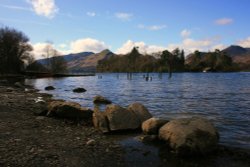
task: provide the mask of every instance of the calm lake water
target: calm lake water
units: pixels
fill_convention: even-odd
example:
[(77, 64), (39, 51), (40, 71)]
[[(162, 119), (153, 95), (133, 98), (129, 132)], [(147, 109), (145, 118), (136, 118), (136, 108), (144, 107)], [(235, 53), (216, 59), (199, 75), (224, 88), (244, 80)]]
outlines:
[[(53, 78), (35, 79), (26, 80), (26, 83), (34, 86), (44, 92), (44, 87), (51, 85), (55, 87), (55, 90), (49, 91), (55, 98), (78, 102), (83, 106), (93, 108), (92, 100), (94, 96), (99, 95), (105, 96), (115, 103), (125, 107), (136, 101), (145, 105), (155, 117), (160, 117), (170, 119), (175, 118), (197, 116), (202, 116), (211, 120), (219, 130), (220, 136), (220, 141), (222, 144), (250, 149), (250, 73), (177, 73), (173, 75), (172, 79), (168, 79), (168, 74), (163, 74), (161, 79), (157, 73), (150, 74), (152, 81), (145, 81), (142, 73), (133, 74), (132, 80), (127, 80), (127, 74), (112, 74), (97, 74), (96, 76), (82, 77)], [(72, 90), (77, 87), (82, 87), (88, 91), (84, 93), (73, 93)], [(97, 76), (102, 76), (101, 78)]]

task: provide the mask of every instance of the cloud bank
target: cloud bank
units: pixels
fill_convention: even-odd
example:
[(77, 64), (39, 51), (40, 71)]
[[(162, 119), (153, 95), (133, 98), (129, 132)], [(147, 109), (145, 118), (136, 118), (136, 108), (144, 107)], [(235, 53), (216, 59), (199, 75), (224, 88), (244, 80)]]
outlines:
[(162, 46), (152, 45), (148, 45), (145, 43), (141, 41), (142, 42), (133, 42), (132, 40), (128, 40), (128, 41), (124, 43), (121, 47), (116, 50), (116, 53), (119, 54), (126, 54), (130, 52), (134, 47), (138, 47), (140, 53), (147, 54), (153, 53), (157, 52), (162, 51), (165, 49), (167, 49)]
[(237, 44), (241, 46), (246, 48), (250, 48), (250, 35), (248, 38), (244, 39), (238, 41)]

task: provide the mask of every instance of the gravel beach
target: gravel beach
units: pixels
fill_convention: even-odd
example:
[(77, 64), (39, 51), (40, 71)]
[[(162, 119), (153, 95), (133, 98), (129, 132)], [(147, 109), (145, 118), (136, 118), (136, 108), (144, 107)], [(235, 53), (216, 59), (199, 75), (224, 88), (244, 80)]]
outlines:
[[(40, 116), (38, 114), (43, 110), (47, 102), (51, 100), (51, 96), (44, 94), (38, 93), (32, 88), (26, 91), (22, 88), (16, 88), (12, 86), (1, 85), (0, 89), (0, 166), (94, 166), (123, 166), (123, 150), (119, 145), (112, 141), (89, 125), (84, 125), (64, 120)], [(39, 96), (46, 102), (43, 105), (35, 102)]]

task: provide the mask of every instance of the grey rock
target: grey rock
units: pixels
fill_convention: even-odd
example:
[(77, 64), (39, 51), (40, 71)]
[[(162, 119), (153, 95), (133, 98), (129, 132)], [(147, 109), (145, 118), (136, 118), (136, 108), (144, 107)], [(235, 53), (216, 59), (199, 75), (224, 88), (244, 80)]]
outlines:
[(48, 107), (48, 111), (47, 116), (53, 116), (63, 118), (75, 119), (92, 120), (92, 117), (93, 111), (87, 108), (82, 108), (80, 104), (73, 102), (67, 102), (63, 101), (59, 100), (61, 101), (53, 101), (49, 103)]
[(99, 112), (101, 111), (94, 110), (93, 117), (93, 123), (94, 127), (98, 129), (102, 132), (105, 133), (109, 132), (109, 123), (107, 118), (104, 112)]
[(161, 127), (169, 121), (167, 120), (156, 118), (151, 118), (147, 120), (142, 123), (142, 129), (145, 135), (146, 134), (150, 134), (148, 135), (152, 134), (151, 135), (153, 134), (158, 135), (158, 132)]
[(128, 110), (117, 105), (109, 104), (111, 105), (107, 105), (105, 112), (106, 115), (109, 123), (109, 127), (111, 131), (120, 130), (137, 129), (139, 128), (141, 124), (140, 121), (135, 114), (135, 113), (130, 110)]
[(102, 96), (98, 95), (96, 97), (95, 95), (93, 102), (96, 104), (111, 104), (112, 102), (108, 99)]
[(132, 111), (140, 121), (140, 125), (141, 124), (146, 120), (152, 117), (152, 115), (151, 115), (146, 107), (140, 103), (134, 103), (128, 106), (128, 110)]
[(214, 150), (217, 146), (218, 140), (219, 140), (219, 136), (217, 131), (214, 126), (211, 122), (204, 118), (198, 117), (194, 117), (192, 118), (185, 118), (173, 120), (164, 125), (164, 126), (160, 128), (159, 133), (159, 138), (166, 141), (173, 150), (177, 153), (182, 155), (205, 154)]

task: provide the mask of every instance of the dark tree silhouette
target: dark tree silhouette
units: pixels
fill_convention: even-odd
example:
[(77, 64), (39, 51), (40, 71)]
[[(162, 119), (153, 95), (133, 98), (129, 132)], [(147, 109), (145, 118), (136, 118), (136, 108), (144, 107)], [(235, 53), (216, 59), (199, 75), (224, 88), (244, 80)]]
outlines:
[(174, 54), (171, 53), (167, 50), (166, 50), (162, 52), (162, 57), (160, 58), (162, 58), (164, 62), (166, 62), (168, 67), (169, 77), (170, 79), (172, 77), (172, 73), (174, 62)]
[(0, 73), (19, 73), (23, 71), (25, 62), (29, 62), (32, 61), (32, 56), (29, 51), (32, 51), (32, 46), (28, 43), (29, 39), (24, 33), (8, 27), (3, 27), (5, 28), (0, 28)]

